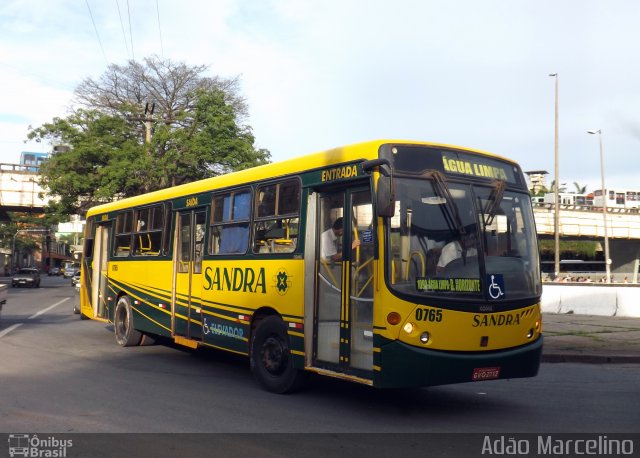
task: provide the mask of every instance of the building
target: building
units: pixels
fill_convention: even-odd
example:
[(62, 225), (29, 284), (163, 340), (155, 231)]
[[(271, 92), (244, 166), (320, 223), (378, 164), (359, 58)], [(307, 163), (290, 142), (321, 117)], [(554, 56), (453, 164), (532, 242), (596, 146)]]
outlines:
[(50, 158), (50, 153), (36, 152), (21, 152), (20, 165), (27, 166), (23, 170), (34, 172), (37, 172), (42, 164)]
[(528, 176), (529, 185), (529, 189), (532, 195), (535, 195), (541, 190), (547, 191), (546, 177), (549, 173), (544, 170), (538, 170), (536, 171), (528, 171), (524, 173)]

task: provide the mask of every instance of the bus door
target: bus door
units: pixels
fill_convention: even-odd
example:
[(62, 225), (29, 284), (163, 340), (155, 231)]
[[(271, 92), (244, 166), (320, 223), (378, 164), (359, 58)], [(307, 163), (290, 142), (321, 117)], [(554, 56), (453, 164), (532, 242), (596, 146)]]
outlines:
[(202, 334), (200, 303), (202, 284), (202, 263), (204, 250), (206, 215), (206, 210), (202, 208), (177, 212), (174, 245), (174, 283), (172, 303), (172, 321), (173, 335), (183, 336), (190, 339), (201, 340)]
[(370, 378), (373, 367), (373, 278), (374, 270), (373, 217), (370, 189), (363, 187), (328, 193), (320, 193), (315, 221), (316, 254), (315, 259), (317, 268), (315, 293), (314, 340), (313, 364), (319, 367), (356, 374), (366, 371), (360, 375)]
[(97, 224), (92, 256), (93, 262), (91, 288), (91, 301), (94, 317), (107, 318), (107, 308), (106, 304), (108, 293), (108, 266), (109, 244), (111, 229), (111, 223)]

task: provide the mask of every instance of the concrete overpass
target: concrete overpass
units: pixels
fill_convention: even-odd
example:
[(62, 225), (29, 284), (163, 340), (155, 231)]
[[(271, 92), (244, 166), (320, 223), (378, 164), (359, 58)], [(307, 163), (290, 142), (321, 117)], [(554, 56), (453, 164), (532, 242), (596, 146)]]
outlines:
[[(610, 254), (612, 261), (611, 272), (630, 273), (637, 272), (640, 264), (640, 215), (639, 210), (612, 208), (607, 210), (607, 220)], [(604, 237), (604, 219), (602, 213), (602, 208), (590, 206), (568, 205), (561, 205), (559, 213), (559, 230), (561, 239), (578, 239), (602, 241)], [(534, 210), (537, 232), (540, 237), (550, 237), (554, 235), (554, 220), (555, 214), (553, 204), (534, 204)]]
[(38, 183), (38, 174), (37, 167), (14, 164), (0, 164), (0, 220), (8, 220), (7, 212), (19, 212), (42, 213), (48, 200), (47, 196), (40, 197), (43, 190)]

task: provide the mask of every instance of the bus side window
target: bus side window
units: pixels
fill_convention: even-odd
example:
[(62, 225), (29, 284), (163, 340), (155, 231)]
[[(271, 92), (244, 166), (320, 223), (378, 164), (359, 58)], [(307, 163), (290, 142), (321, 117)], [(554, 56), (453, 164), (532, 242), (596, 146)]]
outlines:
[(155, 206), (141, 209), (136, 212), (135, 232), (133, 236), (134, 248), (132, 253), (136, 256), (157, 256), (161, 253), (162, 235), (164, 224), (164, 214), (162, 205)]
[(248, 188), (242, 190), (229, 192), (218, 194), (213, 197), (209, 249), (210, 254), (241, 254), (246, 252), (249, 242), (249, 225), (251, 202), (251, 192)]
[(219, 248), (218, 254), (244, 253), (248, 244), (249, 228), (243, 225), (244, 226), (229, 226), (221, 228)]
[(296, 250), (297, 244), (299, 220), (300, 185), (297, 180), (289, 180), (284, 182), (259, 187), (256, 194), (256, 216), (253, 227), (253, 236), (254, 244), (253, 249), (255, 253), (290, 253)]
[(133, 220), (133, 211), (127, 211), (117, 215), (116, 221), (115, 236), (114, 251), (113, 255), (117, 257), (128, 257), (131, 251), (132, 228)]

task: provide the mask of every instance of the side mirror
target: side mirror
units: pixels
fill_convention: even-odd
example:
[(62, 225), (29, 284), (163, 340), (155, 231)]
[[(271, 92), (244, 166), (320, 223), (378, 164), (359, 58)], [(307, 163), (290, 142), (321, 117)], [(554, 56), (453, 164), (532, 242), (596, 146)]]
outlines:
[(362, 162), (362, 166), (363, 170), (368, 173), (375, 167), (379, 167), (380, 174), (376, 196), (377, 211), (377, 215), (381, 217), (393, 217), (395, 214), (395, 191), (393, 179), (393, 171), (389, 160), (385, 158), (380, 158)]
[(383, 217), (393, 217), (395, 214), (395, 189), (393, 189), (393, 182), (392, 177), (380, 176), (378, 182), (378, 186), (376, 195), (377, 211), (378, 216)]

